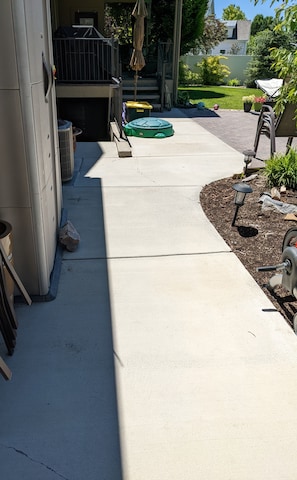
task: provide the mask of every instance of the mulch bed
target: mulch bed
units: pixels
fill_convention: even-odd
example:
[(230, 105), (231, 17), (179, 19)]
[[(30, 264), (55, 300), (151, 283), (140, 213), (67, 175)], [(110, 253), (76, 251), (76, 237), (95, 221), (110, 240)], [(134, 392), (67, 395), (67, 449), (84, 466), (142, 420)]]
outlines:
[[(203, 188), (200, 197), (202, 207), (209, 220), (266, 294), (279, 312), (283, 315), (286, 321), (292, 326), (293, 315), (297, 312), (297, 299), (280, 285), (271, 293), (265, 286), (274, 272), (257, 272), (257, 267), (281, 263), (282, 245), (284, 236), (289, 228), (297, 226), (297, 222), (284, 220), (285, 215), (274, 210), (263, 211), (262, 205), (259, 201), (262, 192), (271, 192), (266, 183), (265, 178), (261, 173), (249, 183), (254, 192), (247, 194), (245, 204), (239, 210), (235, 225), (231, 226), (235, 211), (234, 198), (235, 191), (232, 189), (232, 185), (241, 181), (232, 177), (213, 182)], [(281, 201), (297, 205), (297, 191), (288, 191), (281, 196)]]

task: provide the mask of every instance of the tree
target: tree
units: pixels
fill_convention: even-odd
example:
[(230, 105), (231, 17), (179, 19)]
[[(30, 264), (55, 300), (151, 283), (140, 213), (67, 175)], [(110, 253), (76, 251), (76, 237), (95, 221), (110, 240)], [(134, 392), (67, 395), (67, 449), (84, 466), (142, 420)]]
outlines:
[(133, 34), (131, 17), (132, 15), (133, 4), (125, 4), (125, 8), (121, 8), (122, 4), (117, 3), (113, 4), (105, 4), (104, 25), (104, 35), (107, 37), (113, 37), (119, 40), (119, 44), (123, 45), (132, 43)]
[(231, 55), (238, 55), (241, 51), (242, 47), (237, 43), (233, 43), (230, 48), (229, 52), (227, 52)]
[(208, 0), (183, 0), (182, 28), (181, 33), (181, 55), (190, 51), (195, 45), (197, 38), (202, 35), (204, 27), (204, 21), (208, 6)]
[(275, 25), (275, 19), (271, 16), (267, 16), (265, 17), (261, 14), (257, 14), (254, 18), (251, 24), (251, 36), (253, 36), (262, 31), (267, 29), (272, 30), (274, 29)]
[(222, 19), (225, 20), (246, 20), (246, 17), (244, 13), (239, 6), (237, 6), (234, 4), (230, 4), (229, 6), (223, 9)]
[[(195, 43), (197, 38), (202, 35), (204, 26), (204, 18), (207, 10), (208, 0), (184, 0), (183, 3), (181, 41), (181, 55), (189, 52), (191, 48), (195, 47)], [(173, 41), (175, 9), (175, 2), (168, 0), (157, 0), (152, 1), (151, 12), (151, 30), (152, 34), (151, 39), (151, 43), (156, 45), (159, 40), (165, 42), (169, 40)]]
[[(292, 103), (297, 103), (297, 51), (296, 47), (297, 37), (297, 6), (295, 0), (283, 0), (282, 4), (276, 10), (276, 24), (274, 31), (278, 33), (284, 32), (291, 40), (288, 44), (280, 45), (278, 48), (274, 47), (271, 52), (271, 56), (273, 61), (273, 68), (279, 77), (285, 80), (276, 104), (276, 111), (279, 112), (283, 110), (287, 102)], [(259, 1), (255, 0), (255, 6)], [(272, 4), (274, 4), (276, 0), (272, 0)]]
[[(165, 42), (169, 41), (173, 42), (175, 11), (175, 2), (171, 0), (152, 0), (151, 5), (151, 13), (150, 18), (145, 19), (147, 27), (146, 42), (146, 58), (156, 58), (157, 47), (159, 41)], [(130, 47), (132, 43), (133, 32), (132, 23), (133, 20), (131, 15), (134, 4), (119, 2), (107, 4), (105, 8), (105, 27), (104, 32), (107, 37), (112, 36), (118, 39), (122, 49)], [(208, 5), (208, 0), (183, 0), (181, 42), (181, 55), (189, 52), (191, 48), (195, 47), (196, 39), (202, 35), (204, 26), (204, 20)]]
[(264, 30), (253, 37), (249, 43), (248, 53), (252, 55), (253, 57), (246, 70), (246, 82), (247, 86), (252, 87), (254, 86), (254, 80), (259, 79), (272, 78), (276, 76), (276, 70), (273, 58), (271, 54), (271, 49), (275, 48), (278, 49), (283, 46), (289, 48), (292, 37), (287, 32), (278, 31)]
[(195, 53), (201, 52), (204, 54), (209, 54), (213, 48), (226, 38), (226, 27), (224, 23), (217, 19), (216, 19), (214, 15), (211, 15), (205, 18), (204, 24), (204, 28), (203, 32), (201, 36), (197, 38), (196, 43), (195, 50), (194, 48)]

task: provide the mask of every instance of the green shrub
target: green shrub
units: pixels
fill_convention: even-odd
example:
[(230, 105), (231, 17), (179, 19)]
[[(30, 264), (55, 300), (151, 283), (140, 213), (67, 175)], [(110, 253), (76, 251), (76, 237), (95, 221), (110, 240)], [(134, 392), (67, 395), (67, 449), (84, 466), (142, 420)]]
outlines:
[(189, 97), (189, 92), (185, 91), (179, 91), (178, 93), (177, 100), (177, 104), (182, 106), (186, 106), (189, 105), (190, 95)]
[(290, 148), (289, 152), (286, 154), (277, 154), (266, 162), (266, 165), (264, 169), (264, 173), (267, 179), (269, 186), (274, 187), (279, 187), (283, 185), (293, 190), (297, 189), (297, 149)]
[(236, 78), (232, 79), (230, 79), (227, 83), (228, 86), (240, 86), (240, 81)]
[(182, 85), (197, 85), (199, 82), (199, 75), (191, 70), (188, 65), (187, 66), (183, 61), (179, 62), (179, 83)]
[(214, 56), (208, 56), (203, 58), (201, 62), (196, 65), (198, 67), (200, 80), (203, 85), (219, 85), (223, 83), (225, 78), (229, 76), (230, 70), (227, 66), (220, 63), (220, 59), (226, 59), (226, 57), (219, 55)]

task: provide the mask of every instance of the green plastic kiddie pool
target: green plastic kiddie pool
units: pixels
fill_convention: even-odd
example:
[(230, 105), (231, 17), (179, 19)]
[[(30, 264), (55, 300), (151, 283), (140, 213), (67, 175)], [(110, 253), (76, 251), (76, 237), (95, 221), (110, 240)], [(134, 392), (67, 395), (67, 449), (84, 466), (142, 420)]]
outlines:
[(124, 126), (124, 130), (127, 136), (132, 136), (148, 138), (163, 138), (171, 136), (175, 133), (174, 132), (172, 124), (165, 120), (159, 118), (151, 117), (146, 117), (133, 120)]

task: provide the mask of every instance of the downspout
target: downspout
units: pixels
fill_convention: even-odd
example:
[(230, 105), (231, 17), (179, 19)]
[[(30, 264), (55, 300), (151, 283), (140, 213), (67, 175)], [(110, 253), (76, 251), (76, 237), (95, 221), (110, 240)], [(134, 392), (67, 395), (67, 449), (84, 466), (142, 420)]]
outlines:
[(180, 53), (181, 37), (182, 15), (183, 0), (176, 0), (175, 5), (175, 20), (174, 27), (173, 50), (173, 104), (175, 105), (177, 102), (178, 89), (179, 71), (179, 63)]

